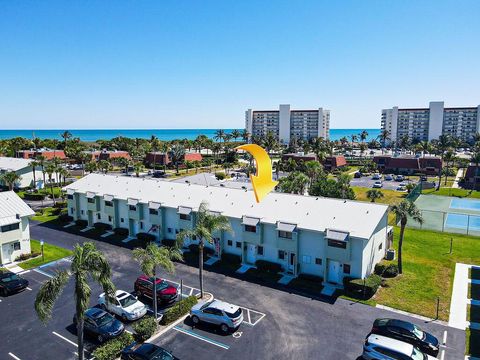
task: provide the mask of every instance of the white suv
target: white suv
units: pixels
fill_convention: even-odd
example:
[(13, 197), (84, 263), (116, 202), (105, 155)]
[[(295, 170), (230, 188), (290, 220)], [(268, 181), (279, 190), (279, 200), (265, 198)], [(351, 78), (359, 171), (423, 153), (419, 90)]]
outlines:
[(243, 320), (243, 313), (241, 308), (237, 306), (215, 299), (204, 303), (199, 303), (192, 307), (190, 314), (193, 324), (197, 325), (202, 322), (213, 324), (219, 326), (222, 332), (226, 333), (239, 327)]
[(435, 358), (429, 355), (423, 353), (417, 348), (410, 344), (398, 340), (375, 334), (371, 334), (364, 342), (362, 358), (365, 360), (435, 360)]

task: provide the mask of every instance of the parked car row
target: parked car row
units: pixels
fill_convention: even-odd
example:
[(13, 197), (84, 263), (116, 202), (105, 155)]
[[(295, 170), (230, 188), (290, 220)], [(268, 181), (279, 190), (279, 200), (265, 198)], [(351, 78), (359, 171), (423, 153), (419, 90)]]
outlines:
[(426, 360), (435, 359), (439, 352), (439, 342), (437, 338), (430, 334), (422, 330), (416, 325), (406, 321), (401, 320), (384, 318), (375, 320), (371, 331), (367, 337), (364, 344), (362, 356), (364, 360)]
[(23, 291), (27, 288), (29, 284), (28, 280), (27, 280), (16, 274), (12, 272), (0, 272), (0, 295), (4, 296), (8, 296)]

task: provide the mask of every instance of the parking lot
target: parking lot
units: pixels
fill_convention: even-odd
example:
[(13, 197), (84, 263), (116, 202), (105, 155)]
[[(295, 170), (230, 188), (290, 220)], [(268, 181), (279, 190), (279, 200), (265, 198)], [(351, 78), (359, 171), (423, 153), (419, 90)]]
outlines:
[[(240, 306), (244, 309), (244, 322), (235, 333), (226, 335), (220, 333), (217, 328), (203, 325), (193, 328), (189, 317), (153, 341), (172, 352), (181, 359), (359, 359), (365, 337), (370, 330), (374, 319), (381, 317), (395, 317), (413, 322), (446, 343), (441, 349), (440, 359), (464, 359), (465, 332), (441, 324), (341, 299), (334, 302), (317, 300), (241, 280), (206, 270), (204, 274), (205, 290), (212, 293), (215, 297)], [(73, 282), (69, 283), (55, 306), (50, 322), (44, 325), (37, 318), (33, 308), (35, 296), (41, 284), (59, 269), (68, 267), (68, 260), (23, 273), (30, 283), (28, 291), (0, 299), (0, 359), (28, 360), (61, 359), (75, 359), (77, 347), (76, 333), (72, 323), (74, 311)], [(102, 242), (94, 241), (98, 248), (105, 253), (111, 264), (113, 281), (119, 290), (133, 291), (134, 281), (140, 273), (139, 266), (132, 258), (130, 250)], [(77, 242), (84, 242), (86, 238), (35, 224), (31, 229), (32, 237), (70, 248)], [(189, 286), (198, 284), (198, 269), (178, 263), (174, 274), (161, 274), (177, 285), (183, 278), (185, 295), (195, 294), (198, 290)], [(95, 306), (101, 290), (97, 285), (93, 285), (91, 306)], [(96, 341), (87, 340), (87, 349), (92, 351)]]
[[(350, 181), (350, 185), (353, 186), (363, 187), (368, 188), (373, 188), (374, 183), (379, 180), (376, 180), (372, 179), (372, 176), (364, 176), (360, 178), (354, 178)], [(389, 181), (385, 180), (385, 178), (383, 174), (381, 179), (382, 183), (382, 189), (392, 190), (396, 190), (399, 186), (400, 183), (409, 184), (409, 183), (413, 183), (413, 181), (407, 178), (400, 182), (400, 181), (391, 180)]]

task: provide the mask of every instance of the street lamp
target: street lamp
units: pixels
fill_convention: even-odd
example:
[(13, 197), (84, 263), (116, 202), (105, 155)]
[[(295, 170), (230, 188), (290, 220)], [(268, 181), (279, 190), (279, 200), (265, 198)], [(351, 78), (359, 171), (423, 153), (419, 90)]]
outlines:
[(41, 248), (42, 260), (42, 264), (44, 261), (44, 241), (42, 240), (40, 242)]

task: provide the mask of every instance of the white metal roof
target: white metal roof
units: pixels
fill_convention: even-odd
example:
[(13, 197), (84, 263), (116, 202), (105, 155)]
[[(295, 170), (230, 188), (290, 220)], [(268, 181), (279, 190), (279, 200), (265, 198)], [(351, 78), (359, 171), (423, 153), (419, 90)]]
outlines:
[(163, 206), (176, 209), (180, 206), (189, 207), (196, 211), (202, 201), (208, 202), (210, 208), (220, 212), (226, 216), (240, 219), (244, 216), (259, 218), (261, 222), (276, 225), (277, 221), (282, 221), (297, 225), (298, 228), (324, 232), (328, 228), (349, 232), (351, 236), (369, 239), (389, 207), (385, 205), (363, 202), (317, 197), (288, 194), (272, 192), (259, 203), (255, 202), (254, 192), (223, 187), (217, 187), (171, 182), (163, 180), (98, 174), (90, 174), (67, 186), (66, 189), (73, 189), (79, 193), (94, 192), (100, 197), (107, 193), (113, 195), (118, 199), (136, 198), (142, 203), (147, 204), (151, 201), (160, 202)]
[(0, 157), (0, 170), (13, 171), (17, 171), (26, 167), (30, 166), (30, 162), (33, 160), (20, 158), (4, 157)]
[(0, 192), (0, 218), (8, 218), (15, 217), (18, 215), (21, 217), (34, 215), (33, 211), (17, 194), (12, 191), (8, 191), (6, 192)]

